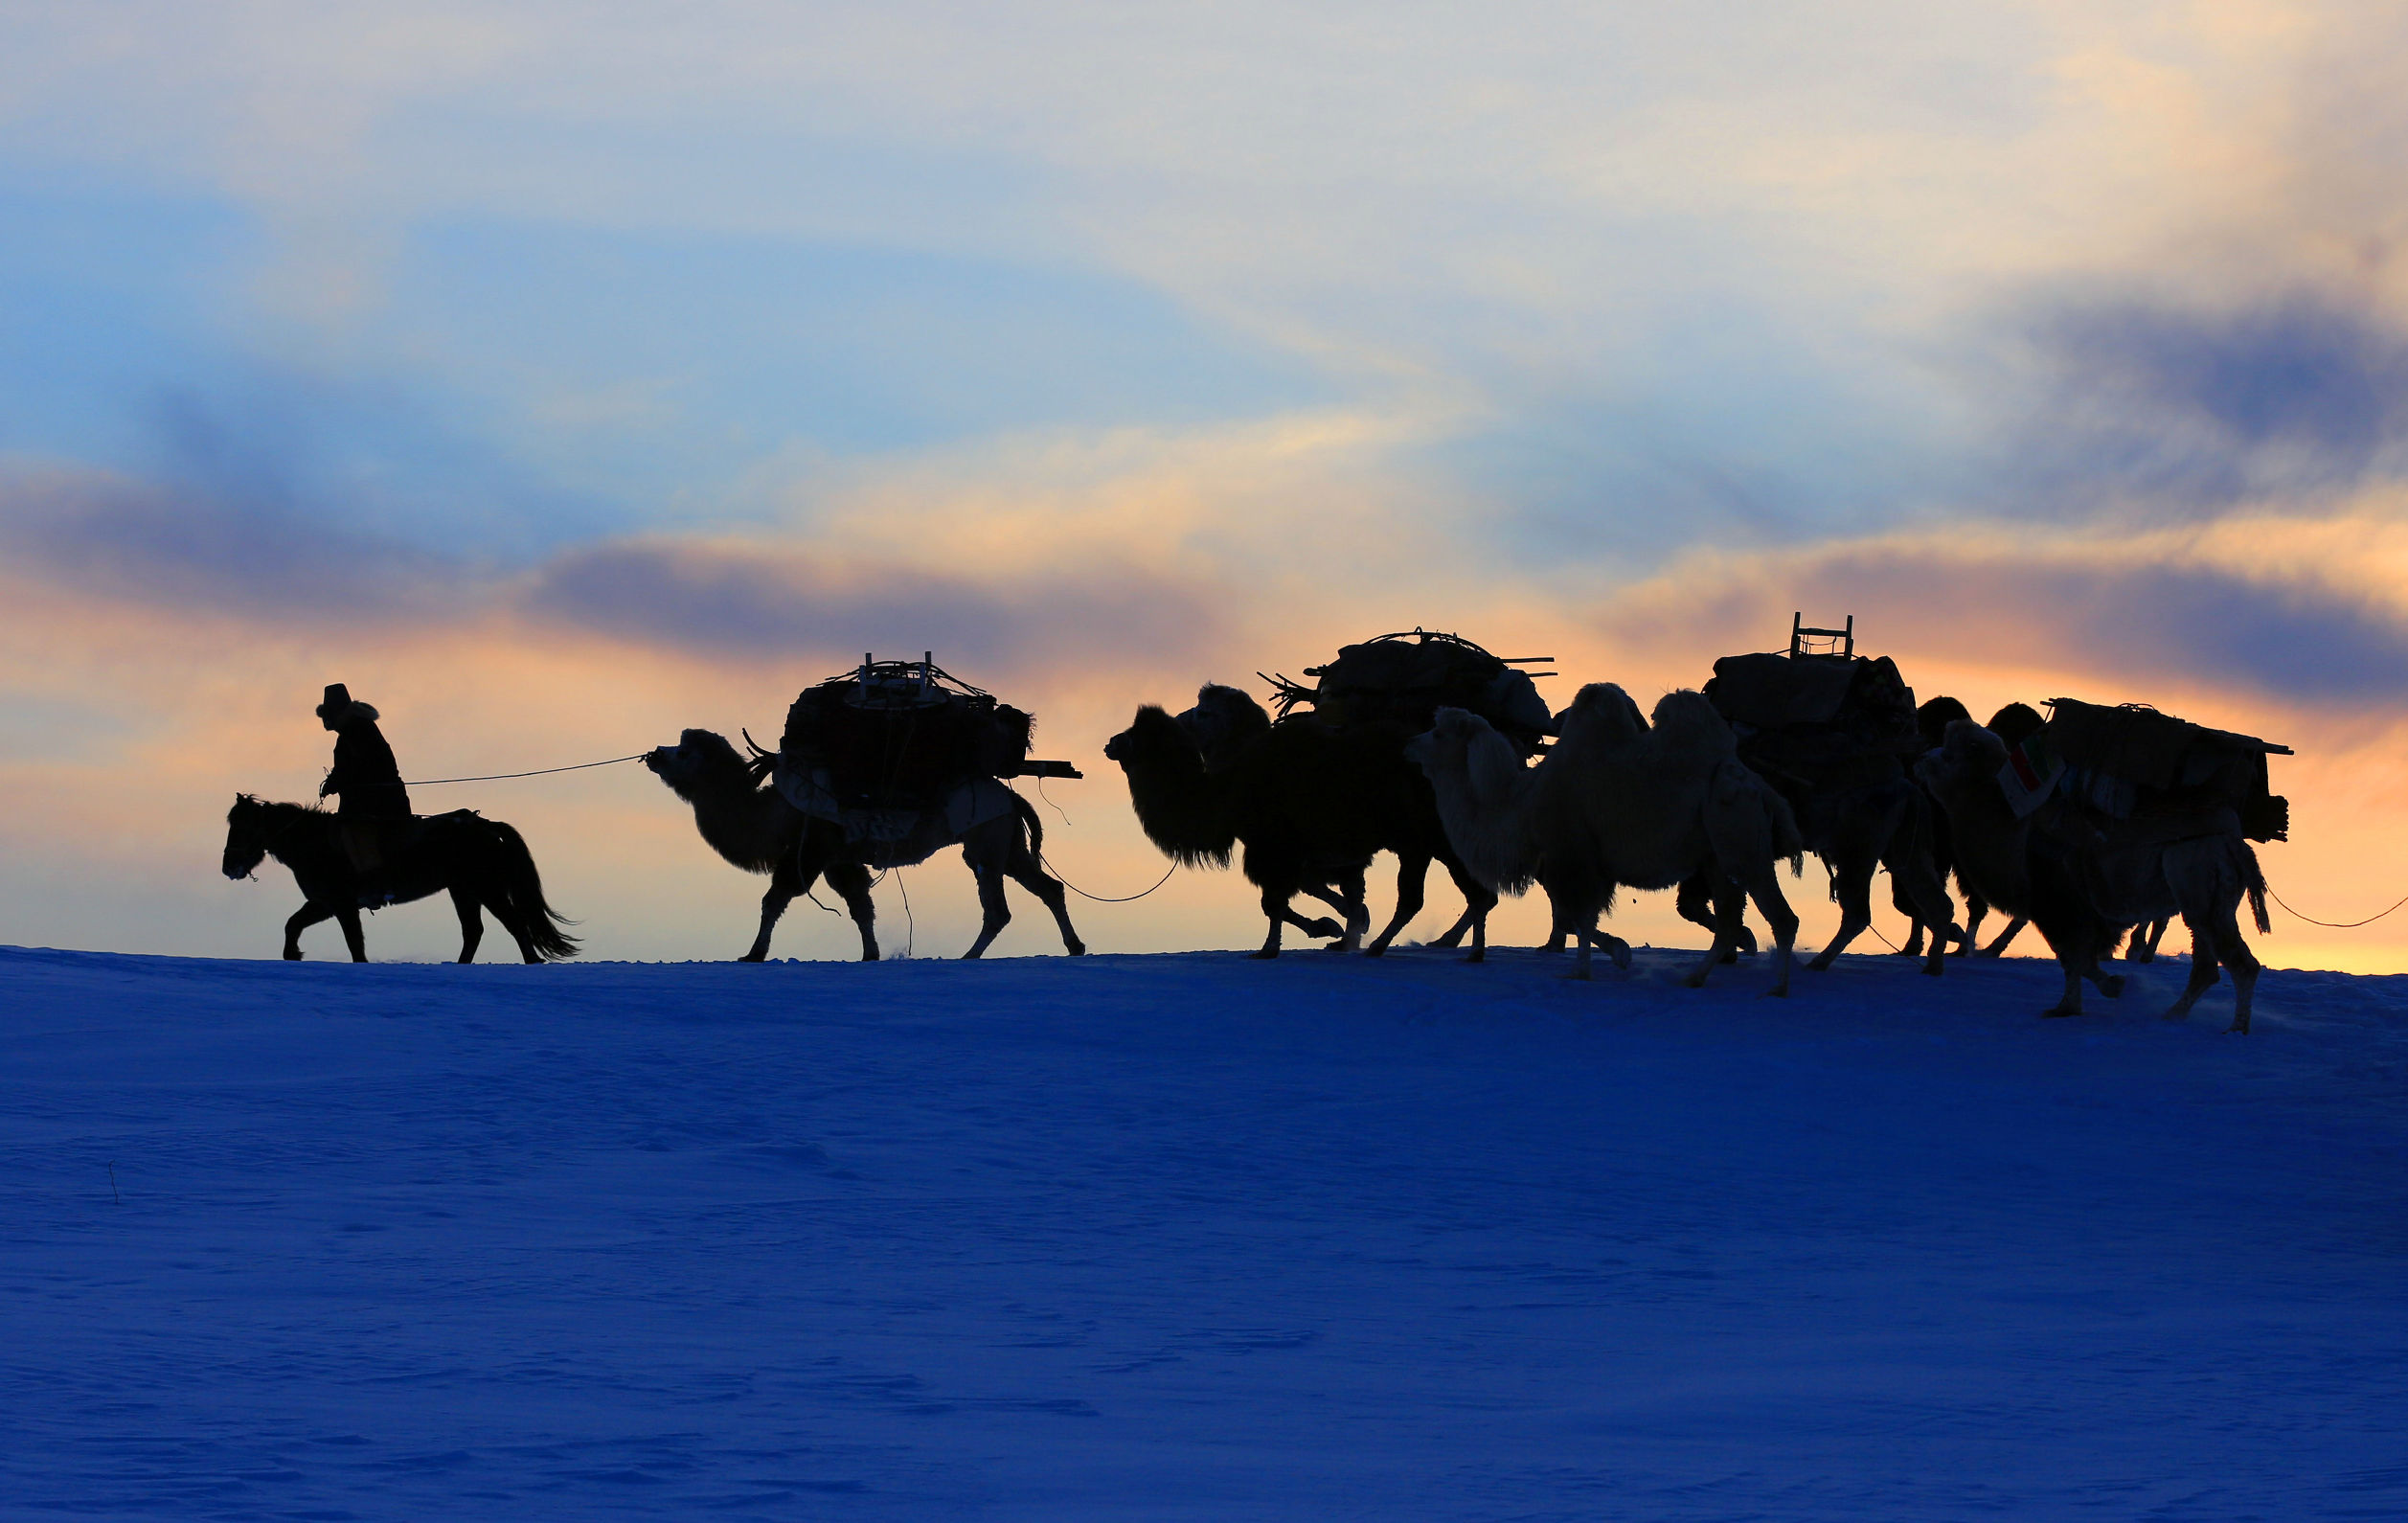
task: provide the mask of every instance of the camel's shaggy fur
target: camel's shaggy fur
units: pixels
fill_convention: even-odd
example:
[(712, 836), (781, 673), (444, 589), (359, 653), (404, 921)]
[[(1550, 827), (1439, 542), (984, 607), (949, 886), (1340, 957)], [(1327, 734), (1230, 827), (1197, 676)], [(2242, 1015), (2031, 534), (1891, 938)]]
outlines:
[(1962, 721), (1949, 725), (1942, 747), (1919, 762), (1918, 777), (1949, 813), (1962, 866), (1991, 901), (2035, 923), (2057, 956), (2065, 975), (2065, 994), (2048, 1015), (2078, 1015), (2085, 977), (2112, 998), (2121, 991), (2122, 979), (2101, 973), (2099, 960), (2112, 949), (2124, 926), (2179, 914), (2193, 938), (2192, 978), (2164, 1018), (2180, 1020), (2216, 978), (2219, 962), (2232, 969), (2236, 992), (2235, 1033), (2247, 1033), (2259, 964), (2240, 934), (2237, 909), (2246, 896), (2260, 933), (2268, 930), (2264, 882), (2255, 853), (2228, 810), (2103, 822), (2056, 801), (2017, 821), (1995, 779), (2009, 757), (2005, 742), (1989, 730)]
[[(1682, 690), (1659, 700), (1652, 727), (1620, 686), (1595, 683), (1583, 689), (1562, 717), (1558, 743), (1534, 766), (1525, 766), (1512, 744), (1476, 715), (1447, 708), (1407, 752), (1433, 781), (1449, 838), (1476, 876), (1509, 893), (1542, 881), (1556, 898), (1559, 921), (1583, 928), (1611, 907), (1616, 887), (1670, 888), (1694, 876), (1705, 882), (1715, 910), (1715, 943), (1687, 977), (1695, 988), (1735, 946), (1743, 898), (1751, 897), (1774, 932), (1777, 953), (1776, 993), (1786, 993), (1797, 919), (1778, 888), (1774, 864), (1804, 849), (1793, 815), (1781, 797), (1738, 762), (1732, 730), (1701, 694)], [(1595, 936), (1582, 935), (1575, 977), (1589, 977)]]
[(1428, 784), (1403, 758), (1404, 731), (1378, 721), (1336, 728), (1306, 715), (1274, 723), (1256, 702), (1236, 689), (1207, 686), (1191, 714), (1176, 718), (1158, 706), (1146, 705), (1104, 750), (1127, 774), (1133, 805), (1147, 837), (1180, 864), (1225, 866), (1242, 845), (1242, 871), (1259, 889), (1269, 930), (1256, 957), (1279, 956), (1284, 925), (1306, 925), (1288, 908), (1297, 893), (1352, 886), (1358, 903), (1362, 871), (1375, 853), (1388, 850), (1398, 859), (1397, 903), (1390, 923), (1363, 950), (1378, 956), (1422, 906), (1427, 865), (1434, 859), (1445, 865), (1475, 912), (1471, 961), (1485, 958), (1485, 919), (1495, 898), (1464, 867), (1447, 843)]
[[(700, 834), (726, 861), (747, 872), (770, 874), (756, 941), (740, 960), (759, 963), (766, 958), (775, 925), (790, 903), (823, 875), (845, 901), (861, 938), (863, 961), (878, 960), (870, 870), (835, 823), (814, 818), (794, 807), (769, 782), (769, 762), (762, 755), (748, 759), (716, 732), (688, 728), (675, 747), (659, 747), (645, 756), (645, 764), (693, 808)], [(977, 879), (984, 921), (980, 936), (965, 958), (981, 956), (1011, 918), (1000, 884), (1007, 875), (1021, 883), (1051, 909), (1072, 956), (1086, 950), (1070, 924), (1062, 884), (1043, 872), (1037, 857), (1043, 830), (1033, 808), (1015, 796), (1015, 811), (973, 828), (962, 837), (965, 859)]]

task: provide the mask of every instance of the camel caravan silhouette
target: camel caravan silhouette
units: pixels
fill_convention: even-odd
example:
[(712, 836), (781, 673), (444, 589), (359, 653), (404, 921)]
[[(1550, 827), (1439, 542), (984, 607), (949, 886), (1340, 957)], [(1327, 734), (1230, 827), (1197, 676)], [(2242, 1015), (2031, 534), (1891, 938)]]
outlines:
[(755, 940), (741, 961), (765, 960), (775, 926), (791, 901), (824, 876), (845, 901), (860, 935), (863, 961), (878, 960), (871, 873), (911, 866), (958, 842), (977, 883), (984, 923), (965, 959), (981, 957), (1011, 919), (1002, 880), (1017, 881), (1050, 909), (1071, 956), (1086, 951), (1068, 916), (1063, 885), (1041, 867), (1043, 828), (1034, 808), (1002, 780), (1021, 776), (1079, 777), (1070, 763), (1030, 760), (1034, 717), (942, 670), (927, 651), (919, 662), (864, 658), (858, 669), (806, 689), (791, 705), (776, 752), (747, 741), (748, 757), (714, 731), (687, 728), (676, 745), (658, 747), (643, 762), (692, 807), (703, 839), (731, 865), (771, 876)]
[[(1777, 882), (1776, 864), (1821, 857), (1842, 920), (1807, 968), (1824, 971), (1870, 923), (1872, 877), (1885, 869), (1911, 933), (1903, 950), (1938, 975), (1953, 956), (1997, 955), (2023, 925), (2037, 926), (2066, 976), (2054, 1016), (2079, 1013), (2084, 981), (2114, 997), (2123, 980), (2101, 966), (2120, 947), (2144, 962), (2177, 917), (2192, 937), (2191, 983), (2166, 1014), (2179, 1019), (2230, 967), (2243, 1033), (2259, 965), (2238, 928), (2243, 898), (2263, 933), (2268, 891), (2252, 843), (2287, 838), (2287, 802), (2270, 791), (2267, 760), (2288, 748), (2130, 704), (2008, 704), (1980, 726), (1953, 696), (1919, 703), (1893, 658), (1858, 653), (1853, 625), (1809, 628), (1794, 614), (1787, 649), (1722, 657), (1701, 690), (1667, 693), (1647, 716), (1621, 686), (1590, 682), (1559, 715), (1536, 692), (1547, 658), (1502, 658), (1461, 635), (1418, 629), (1347, 646), (1302, 681), (1265, 674), (1277, 715), (1239, 688), (1207, 682), (1183, 713), (1146, 703), (1102, 750), (1123, 770), (1142, 830), (1177, 866), (1239, 864), (1267, 923), (1258, 958), (1277, 958), (1288, 930), (1378, 957), (1423, 907), (1428, 866), (1443, 865), (1465, 898), (1464, 915), (1433, 943), (1486, 957), (1488, 918), (1501, 896), (1541, 889), (1551, 903), (1550, 952), (1577, 948), (1569, 977), (1591, 978), (1596, 950), (1627, 969), (1630, 947), (1599, 926), (1622, 890), (1675, 890), (1678, 912), (1713, 932), (1689, 984), (1757, 947), (1744, 910), (1751, 901), (1773, 934), (1773, 994), (1788, 993), (1797, 919)], [(965, 958), (984, 955), (1010, 920), (1007, 877), (1046, 904), (1071, 955), (1085, 951), (1043, 854), (1043, 825), (1011, 779), (1080, 776), (1069, 762), (1032, 760), (1033, 716), (944, 671), (926, 651), (918, 661), (864, 659), (796, 696), (775, 750), (695, 727), (640, 759), (692, 811), (702, 839), (731, 865), (770, 877), (747, 961), (762, 962), (790, 901), (824, 878), (851, 911), (865, 962), (877, 960), (874, 876), (960, 845), (977, 884), (983, 924)], [(270, 855), (293, 869), (306, 901), (286, 925), (284, 956), (297, 959), (302, 928), (331, 917), (364, 962), (358, 911), (450, 891), (469, 961), (489, 910), (532, 962), (575, 955), (517, 831), (468, 810), (418, 817), (371, 708), (332, 685), (318, 712), (338, 745), (323, 794), (342, 797), (338, 812), (240, 796), (229, 815), (224, 872), (240, 878)], [(1381, 852), (1398, 864), (1394, 913), (1373, 936), (1365, 881)], [(1976, 933), (1993, 907), (2013, 920), (1987, 949)], [(1300, 913), (1298, 898), (1317, 899), (1336, 917)]]

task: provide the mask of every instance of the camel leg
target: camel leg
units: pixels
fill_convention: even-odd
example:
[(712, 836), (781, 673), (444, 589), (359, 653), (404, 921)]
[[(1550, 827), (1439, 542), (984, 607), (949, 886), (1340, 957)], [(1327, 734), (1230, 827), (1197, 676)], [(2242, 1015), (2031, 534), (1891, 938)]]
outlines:
[(2235, 1017), (2226, 1032), (2233, 1034), (2249, 1034), (2254, 989), (2261, 966), (2245, 942), (2238, 927), (2237, 914), (2228, 912), (2214, 928), (2215, 941), (2210, 943), (2193, 931), (2193, 964), (2204, 961), (2200, 947), (2215, 944), (2217, 955), (2232, 970), (2236, 993)]
[(971, 863), (983, 917), (980, 934), (971, 946), (963, 956), (963, 961), (979, 959), (1011, 919), (1004, 891), (1004, 875), (992, 861), (979, 861)]
[[(2185, 989), (2160, 1018), (2170, 1021), (2186, 1019), (2196, 1000), (2219, 980), (2217, 951), (2202, 949), (2224, 947), (2227, 943), (2220, 925), (2203, 925), (2186, 916), (2186, 923), (2192, 927), (2194, 946), (2190, 974)], [(2237, 924), (2232, 935), (2238, 939)], [(2236, 968), (2237, 986), (2239, 974)]]
[(824, 874), (825, 879), (843, 900), (861, 940), (861, 961), (872, 962), (881, 959), (875, 932), (875, 912), (871, 891), (872, 876), (866, 865), (856, 862), (838, 861), (828, 864)]
[[(1684, 919), (1715, 934), (1719, 934), (1718, 921), (1714, 910), (1709, 877), (1700, 873), (1680, 883), (1675, 892), (1675, 911)], [(1735, 944), (1724, 960), (1735, 964), (1740, 953), (1754, 954), (1759, 948), (1754, 934), (1742, 919)]]
[(302, 960), (303, 956), (299, 943), (301, 932), (307, 927), (334, 917), (338, 913), (333, 906), (311, 902), (307, 903), (288, 920), (284, 927), (285, 937), (282, 954), (284, 960), (292, 961)]
[[(1464, 960), (1469, 963), (1486, 963), (1486, 921), (1498, 901), (1496, 894), (1479, 881), (1459, 862), (1448, 860), (1445, 864), (1451, 879), (1467, 903), (1465, 913), (1473, 921), (1472, 948)], [(1620, 964), (1626, 966), (1627, 949), (1625, 943)]]
[(1982, 948), (1978, 955), (1988, 958), (2000, 958), (2010, 943), (2031, 923), (2027, 917), (2017, 916), (2010, 919), (2006, 928), (1992, 943)]
[(765, 962), (775, 927), (794, 898), (806, 890), (818, 874), (816, 866), (806, 877), (800, 864), (802, 848), (795, 852), (782, 855), (772, 872), (770, 883), (761, 899), (761, 918), (755, 942), (738, 960), (750, 963)]
[(1078, 937), (1068, 914), (1066, 890), (1059, 880), (1047, 874), (1023, 836), (1015, 836), (1005, 872), (1046, 906), (1056, 920), (1067, 955), (1077, 956), (1085, 954), (1086, 944)]
[(332, 912), (341, 928), (352, 961), (363, 964), (369, 961), (365, 951), (363, 932), (358, 909), (354, 906), (345, 905), (335, 908)]
[(1908, 936), (1894, 955), (1919, 957), (1922, 956), (1925, 932), (1925, 924), (1898, 876), (1894, 872), (1891, 886), (1893, 908), (1908, 921)]
[(1808, 965), (1810, 971), (1827, 971), (1851, 942), (1870, 925), (1870, 890), (1875, 860), (1873, 852), (1851, 850), (1837, 860), (1826, 859), (1842, 910), (1841, 921), (1831, 942)]
[[(1460, 945), (1465, 936), (1473, 929), (1477, 917), (1468, 903), (1465, 910), (1447, 930), (1428, 943), (1431, 947), (1450, 949)], [(1551, 946), (1546, 950), (1556, 950), (1556, 946)]]
[[(1774, 934), (1776, 975), (1773, 987), (1766, 991), (1769, 996), (1787, 997), (1794, 956), (1794, 943), (1800, 921), (1780, 888), (1774, 864), (1767, 860), (1759, 872), (1746, 873), (1741, 885)], [(1735, 895), (1733, 918), (1738, 920), (1737, 898)]]
[(1266, 938), (1261, 947), (1249, 956), (1258, 960), (1275, 959), (1280, 955), (1283, 925), (1286, 913), (1286, 898), (1273, 889), (1265, 888), (1261, 891), (1261, 903), (1268, 923)]
[[(2153, 964), (2161, 942), (2170, 923), (2170, 917), (2161, 917), (2140, 926), (2136, 926), (2127, 952), (2127, 961), (2142, 964)], [(2194, 933), (2194, 950), (2200, 944)]]
[(1979, 927), (1988, 912), (1989, 907), (1987, 901), (1965, 885), (1960, 876), (1959, 885), (1965, 896), (1966, 920), (1959, 946), (1959, 955), (1972, 955), (1977, 948)]
[(1954, 922), (1954, 907), (1943, 884), (1926, 856), (1912, 850), (1911, 843), (1907, 850), (1894, 853), (1888, 862), (1893, 881), (1893, 895), (1911, 901), (1918, 941), (1925, 924), (1932, 932), (1931, 951), (1920, 971), (1934, 977), (1942, 973), (1946, 946), (1951, 939), (1961, 934)]
[(1685, 985), (1692, 989), (1702, 988), (1714, 968), (1736, 944), (1734, 926), (1742, 917), (1742, 899), (1736, 886), (1717, 875), (1707, 889), (1714, 911), (1715, 936), (1708, 949), (1684, 978)]
[(463, 944), (457, 961), (463, 964), (473, 963), (483, 933), (483, 917), (477, 898), (467, 888), (455, 884), (449, 891), (462, 929)]
[(1367, 955), (1375, 957), (1383, 954), (1398, 932), (1420, 912), (1425, 902), (1426, 875), (1430, 858), (1427, 854), (1398, 852), (1397, 859), (1397, 903), (1390, 921), (1364, 950)]

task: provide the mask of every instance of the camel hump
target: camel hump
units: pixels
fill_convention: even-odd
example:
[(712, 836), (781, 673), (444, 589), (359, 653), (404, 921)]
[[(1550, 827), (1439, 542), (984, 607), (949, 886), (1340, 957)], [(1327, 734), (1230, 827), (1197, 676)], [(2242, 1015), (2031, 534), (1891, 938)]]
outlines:
[(1737, 758), (1737, 741), (1731, 727), (1709, 700), (1695, 690), (1676, 690), (1665, 694), (1656, 704), (1652, 721), (1655, 732), (1666, 748), (1701, 756)]
[(1645, 736), (1648, 728), (1646, 718), (1624, 690), (1615, 683), (1603, 682), (1585, 685), (1556, 722), (1564, 742), (1577, 746), (1581, 743), (1621, 744)]

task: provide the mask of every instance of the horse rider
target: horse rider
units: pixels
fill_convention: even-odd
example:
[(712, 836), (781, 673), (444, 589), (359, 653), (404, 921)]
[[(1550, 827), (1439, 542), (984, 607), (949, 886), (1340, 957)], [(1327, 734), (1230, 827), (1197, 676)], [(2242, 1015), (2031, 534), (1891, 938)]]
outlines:
[(336, 735), (332, 769), (323, 783), (319, 796), (339, 795), (338, 816), (344, 846), (355, 870), (364, 874), (381, 866), (389, 853), (406, 843), (411, 816), (410, 803), (393, 751), (377, 727), (378, 711), (366, 703), (352, 698), (345, 684), (328, 684), (323, 701), (315, 711), (327, 730)]

